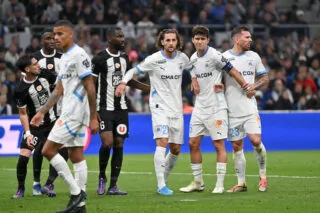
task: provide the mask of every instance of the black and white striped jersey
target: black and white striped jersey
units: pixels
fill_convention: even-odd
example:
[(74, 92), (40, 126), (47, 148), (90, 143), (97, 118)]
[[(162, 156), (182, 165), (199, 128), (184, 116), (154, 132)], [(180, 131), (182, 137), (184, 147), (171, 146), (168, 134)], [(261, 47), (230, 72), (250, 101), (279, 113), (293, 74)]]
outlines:
[[(47, 70), (43, 70), (36, 80), (32, 81), (28, 81), (24, 78), (20, 82), (15, 89), (15, 97), (18, 108), (27, 108), (27, 112), (29, 120), (29, 123), (32, 118), (39, 110), (41, 106), (45, 105), (48, 100), (51, 93), (50, 90), (50, 85), (56, 81), (57, 75), (55, 72), (51, 72)], [(45, 116), (43, 121), (40, 125), (47, 125), (56, 120), (56, 116), (53, 109), (50, 109), (48, 113)]]
[[(51, 72), (55, 72), (57, 75), (59, 72), (59, 68), (58, 64), (62, 55), (62, 54), (58, 52), (55, 49), (53, 53), (49, 55), (44, 53), (43, 49), (40, 50), (32, 54), (37, 60), (40, 66), (40, 69), (43, 70), (47, 70)], [(56, 114), (56, 116), (60, 116), (61, 112), (62, 104), (61, 98), (55, 106), (54, 105), (54, 110)], [(50, 85), (51, 93), (55, 87), (56, 83), (56, 81), (51, 84)]]
[(96, 84), (97, 94), (97, 111), (104, 109), (109, 111), (122, 110), (127, 110), (128, 108), (126, 102), (125, 93), (120, 97), (115, 97), (115, 90), (117, 86), (121, 83), (123, 77), (127, 70), (131, 68), (129, 62), (127, 54), (119, 51), (116, 55), (111, 53), (107, 49), (98, 53), (92, 60), (93, 71), (93, 75), (97, 78)]

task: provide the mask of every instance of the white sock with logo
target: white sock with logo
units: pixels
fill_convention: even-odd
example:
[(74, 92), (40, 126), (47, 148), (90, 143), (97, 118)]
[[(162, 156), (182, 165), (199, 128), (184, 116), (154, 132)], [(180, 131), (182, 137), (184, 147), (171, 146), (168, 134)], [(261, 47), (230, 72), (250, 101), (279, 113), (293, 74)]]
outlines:
[(202, 186), (204, 183), (202, 173), (202, 163), (196, 164), (198, 163), (191, 163), (191, 165), (192, 173), (194, 177), (194, 181), (201, 183)]
[(266, 150), (262, 142), (256, 147), (254, 147), (254, 152), (259, 168), (259, 173), (260, 177), (265, 178), (266, 176), (266, 171), (267, 159), (267, 155)]
[(233, 154), (234, 165), (238, 181), (238, 185), (244, 185), (246, 183), (245, 176), (246, 164), (246, 160), (242, 149), (241, 151), (235, 152)]
[(176, 155), (172, 154), (169, 150), (169, 152), (166, 157), (165, 160), (165, 170), (164, 175), (165, 183), (167, 183), (167, 180), (168, 176), (172, 170), (176, 163), (178, 159), (178, 155)]
[(156, 150), (154, 156), (154, 164), (157, 180), (157, 184), (159, 190), (165, 186), (164, 171), (165, 173), (165, 156), (166, 148), (158, 146), (157, 145)]

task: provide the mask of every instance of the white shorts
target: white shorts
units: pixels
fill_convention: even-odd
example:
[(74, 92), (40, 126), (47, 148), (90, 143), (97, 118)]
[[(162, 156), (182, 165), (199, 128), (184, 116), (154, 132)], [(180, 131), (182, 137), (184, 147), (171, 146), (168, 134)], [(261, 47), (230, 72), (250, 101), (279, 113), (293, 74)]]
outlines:
[(67, 147), (83, 147), (85, 144), (86, 139), (85, 135), (87, 126), (82, 124), (81, 122), (72, 120), (66, 121), (64, 121), (60, 119), (58, 119), (55, 124), (50, 133), (48, 137), (48, 140), (53, 141), (53, 142), (65, 145)]
[(183, 144), (183, 134), (184, 136), (183, 123), (184, 125), (183, 115), (179, 116), (171, 117), (172, 116), (167, 116), (164, 111), (158, 110), (153, 110), (152, 114), (152, 123), (153, 129), (154, 139), (161, 138), (168, 138), (168, 143), (181, 144)]
[(228, 128), (228, 123), (227, 110), (225, 109), (226, 110), (221, 110), (216, 113), (213, 114), (203, 115), (195, 113), (192, 113), (190, 124), (189, 137), (205, 136), (209, 136), (214, 140), (218, 140), (227, 138)]
[(252, 115), (240, 117), (229, 117), (229, 125), (228, 140), (233, 141), (239, 140), (245, 138), (247, 134), (261, 134), (261, 125), (260, 116), (257, 114), (252, 114)]

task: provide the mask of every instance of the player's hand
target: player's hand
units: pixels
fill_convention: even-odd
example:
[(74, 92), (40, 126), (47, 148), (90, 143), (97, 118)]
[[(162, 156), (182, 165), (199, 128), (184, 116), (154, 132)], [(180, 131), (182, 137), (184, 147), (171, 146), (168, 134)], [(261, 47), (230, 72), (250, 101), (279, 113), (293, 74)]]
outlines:
[(253, 84), (245, 83), (246, 84), (242, 85), (242, 88), (246, 93), (254, 91), (255, 89)]
[(192, 78), (191, 88), (191, 92), (192, 90), (194, 94), (197, 95), (200, 93), (200, 88), (198, 83), (197, 78)]
[(96, 134), (99, 130), (99, 123), (97, 118), (92, 118), (94, 119), (90, 119), (90, 121), (89, 126), (91, 130), (91, 134)]
[(251, 91), (246, 92), (246, 96), (250, 99), (254, 96), (255, 96), (255, 92), (256, 94), (255, 90)]
[(125, 88), (126, 88), (126, 84), (124, 83), (120, 83), (117, 87), (115, 93), (116, 96), (119, 97), (123, 94), (124, 94)]
[(213, 87), (215, 93), (219, 93), (224, 92), (224, 84), (222, 83), (217, 83), (219, 84), (214, 84)]
[(33, 140), (34, 138), (32, 134), (31, 134), (27, 136), (26, 135), (26, 140), (27, 138), (26, 142), (28, 146), (29, 147), (33, 149), (34, 149), (34, 144)]
[(40, 111), (38, 111), (33, 117), (30, 122), (31, 125), (34, 126), (39, 127), (44, 118), (44, 114)]

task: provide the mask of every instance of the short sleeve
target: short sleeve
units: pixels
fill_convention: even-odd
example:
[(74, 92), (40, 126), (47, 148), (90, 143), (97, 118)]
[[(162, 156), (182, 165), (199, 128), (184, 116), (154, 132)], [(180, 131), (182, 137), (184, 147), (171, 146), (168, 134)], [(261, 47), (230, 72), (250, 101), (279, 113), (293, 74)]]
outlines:
[(89, 57), (86, 53), (82, 52), (76, 56), (77, 58), (77, 67), (76, 71), (80, 79), (82, 79), (86, 77), (87, 76), (92, 74), (91, 67), (91, 61)]
[(28, 93), (26, 92), (15, 90), (15, 100), (18, 108), (25, 108), (27, 103), (27, 95)]
[(266, 70), (259, 55), (257, 53), (256, 55), (257, 61), (256, 68), (256, 72), (258, 76), (264, 74), (268, 72)]
[(137, 69), (139, 73), (145, 73), (153, 70), (153, 61), (151, 57), (150, 56), (148, 57), (138, 65), (136, 66), (136, 70)]
[(97, 77), (99, 74), (104, 68), (104, 61), (103, 61), (101, 56), (97, 55), (98, 56), (94, 56), (92, 60), (92, 71), (94, 76)]

